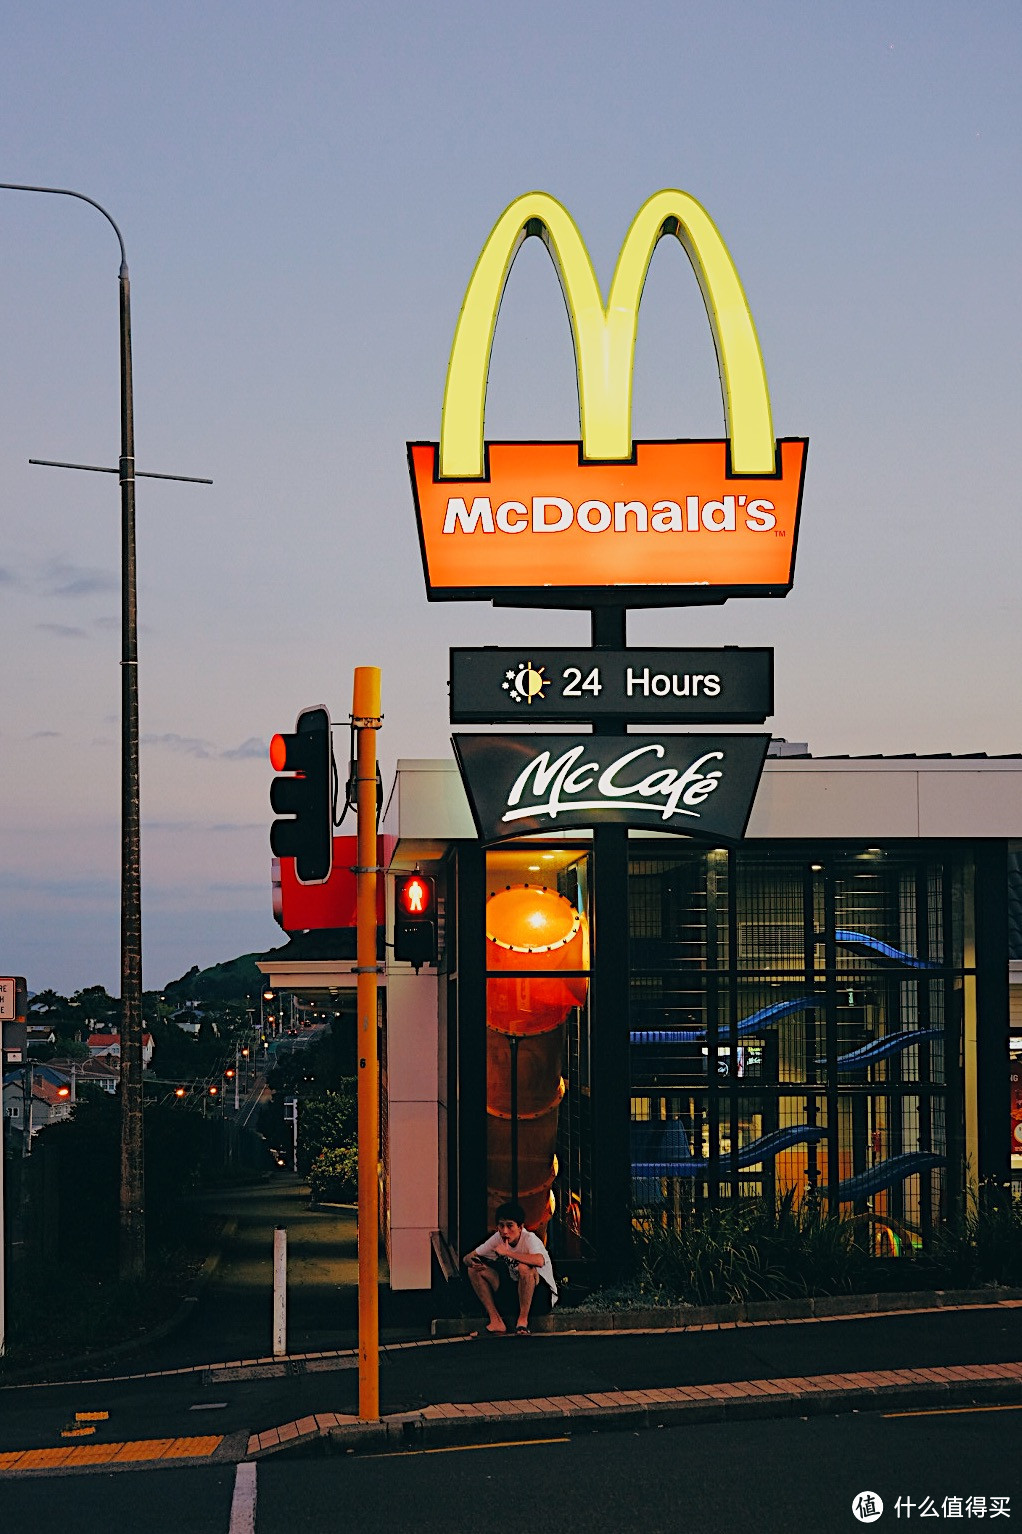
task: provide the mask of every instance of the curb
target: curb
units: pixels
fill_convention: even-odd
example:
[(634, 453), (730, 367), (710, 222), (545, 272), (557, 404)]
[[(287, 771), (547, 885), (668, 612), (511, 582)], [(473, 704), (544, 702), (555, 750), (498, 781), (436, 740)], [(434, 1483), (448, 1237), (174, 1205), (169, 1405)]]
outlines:
[[(618, 1331), (672, 1331), (774, 1322), (848, 1318), (894, 1312), (921, 1311), (1022, 1302), (1022, 1288), (993, 1287), (965, 1290), (884, 1292), (748, 1302), (729, 1305), (657, 1307), (600, 1312), (577, 1309), (560, 1310), (532, 1319), (530, 1328), (537, 1333), (584, 1333)], [(482, 1318), (439, 1318), (430, 1324), (433, 1338), (455, 1338), (478, 1332)]]
[(427, 1449), (501, 1443), (534, 1437), (551, 1427), (566, 1436), (580, 1432), (631, 1431), (698, 1423), (920, 1409), (952, 1409), (978, 1404), (1022, 1405), (1022, 1362), (1010, 1364), (893, 1371), (865, 1374), (626, 1391), (504, 1402), (443, 1404), (367, 1422), (330, 1413), (311, 1416), (250, 1437), (245, 1458), (255, 1461), (279, 1454), (298, 1454), (421, 1452)]

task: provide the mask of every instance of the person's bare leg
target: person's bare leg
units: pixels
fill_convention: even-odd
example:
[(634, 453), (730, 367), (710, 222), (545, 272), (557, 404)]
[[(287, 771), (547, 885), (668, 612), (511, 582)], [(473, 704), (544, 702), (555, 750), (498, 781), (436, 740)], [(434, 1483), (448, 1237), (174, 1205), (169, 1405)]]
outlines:
[(487, 1331), (497, 1334), (506, 1332), (506, 1326), (498, 1311), (495, 1301), (495, 1295), (499, 1286), (499, 1277), (492, 1269), (481, 1263), (467, 1265), (468, 1278), (473, 1290), (485, 1309), (488, 1319)]
[(519, 1313), (517, 1325), (519, 1329), (528, 1328), (530, 1307), (539, 1281), (538, 1269), (520, 1264), (518, 1281)]

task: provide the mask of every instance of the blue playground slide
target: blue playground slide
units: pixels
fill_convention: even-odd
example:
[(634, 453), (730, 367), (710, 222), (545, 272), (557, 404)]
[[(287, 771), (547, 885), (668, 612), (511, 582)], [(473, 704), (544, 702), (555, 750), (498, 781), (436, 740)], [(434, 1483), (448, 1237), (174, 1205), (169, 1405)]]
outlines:
[[(856, 1050), (837, 1058), (837, 1067), (843, 1071), (861, 1069), (882, 1059), (926, 1041), (942, 1037), (944, 1030), (937, 1028), (907, 1030), (874, 1040)], [(817, 1064), (826, 1064), (826, 1056), (817, 1056)]]
[[(775, 1003), (752, 1014), (737, 1024), (737, 1037), (759, 1033), (764, 1028), (796, 1012), (824, 1005), (821, 996), (806, 996), (787, 1001)], [(644, 1045), (706, 1042), (707, 1034), (705, 1027), (701, 1029), (636, 1031), (629, 1033), (630, 1043)], [(719, 1043), (725, 1047), (727, 1042), (722, 1029), (718, 1036)]]
[[(768, 1159), (798, 1143), (818, 1141), (826, 1137), (826, 1129), (804, 1125), (790, 1125), (762, 1136), (739, 1149), (736, 1163), (739, 1168), (755, 1164), (764, 1159)], [(705, 1174), (709, 1168), (709, 1161), (702, 1159), (670, 1160), (633, 1162), (632, 1173), (634, 1179), (697, 1176)], [(719, 1159), (718, 1165), (721, 1175), (729, 1174), (732, 1168), (732, 1155), (723, 1155)]]
[[(836, 1198), (842, 1203), (859, 1201), (870, 1197), (916, 1174), (944, 1164), (944, 1158), (934, 1153), (915, 1150), (903, 1153), (876, 1164), (858, 1175), (839, 1184)], [(765, 1135), (738, 1150), (737, 1166), (741, 1169), (773, 1156), (797, 1143), (819, 1141), (827, 1136), (824, 1128), (792, 1125)], [(670, 1160), (633, 1162), (632, 1167), (633, 1183), (653, 1181), (666, 1177), (695, 1177), (705, 1175), (709, 1169), (709, 1161), (702, 1159)], [(726, 1155), (719, 1159), (719, 1175), (730, 1175), (732, 1168), (732, 1156)], [(634, 1194), (649, 1199), (659, 1197), (659, 1190), (634, 1188)]]
[[(868, 958), (885, 958), (913, 968), (928, 969), (940, 968), (932, 961), (920, 959), (868, 935), (847, 929), (839, 929), (834, 932), (837, 945), (851, 949)], [(822, 942), (823, 936), (816, 940)]]
[(839, 1184), (837, 1196), (839, 1202), (851, 1202), (867, 1198), (915, 1174), (944, 1163), (943, 1157), (933, 1153), (915, 1150), (903, 1153), (876, 1164), (858, 1175)]

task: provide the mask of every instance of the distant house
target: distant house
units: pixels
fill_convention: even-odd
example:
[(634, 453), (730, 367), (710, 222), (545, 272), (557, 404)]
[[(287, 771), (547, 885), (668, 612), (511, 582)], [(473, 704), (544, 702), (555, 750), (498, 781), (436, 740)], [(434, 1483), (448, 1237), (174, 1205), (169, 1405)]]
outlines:
[(69, 1086), (57, 1086), (47, 1080), (37, 1078), (33, 1072), (31, 1100), (30, 1132), (33, 1136), (41, 1129), (70, 1117), (72, 1109)]
[[(86, 1041), (92, 1058), (107, 1057), (120, 1058), (121, 1048), (120, 1034), (116, 1032), (99, 1032), (89, 1035)], [(154, 1051), (154, 1042), (151, 1034), (145, 1031), (142, 1036), (142, 1068), (149, 1069)]]
[(3, 1080), (3, 1116), (13, 1135), (24, 1135), (28, 1119), (27, 1084), (25, 1073), (21, 1070), (4, 1075)]
[(48, 1125), (67, 1119), (72, 1112), (71, 1095), (68, 1086), (56, 1084), (50, 1080), (35, 1076), (34, 1067), (6, 1074), (3, 1083), (3, 1113), (11, 1128), (11, 1133), (22, 1136), (22, 1146), (26, 1132), (31, 1138)]
[(56, 1079), (58, 1084), (72, 1085), (73, 1096), (77, 1094), (77, 1089), (84, 1085), (97, 1086), (112, 1095), (117, 1092), (119, 1081), (119, 1063), (116, 1056), (108, 1055), (79, 1061), (56, 1058), (36, 1067), (37, 1074)]
[(185, 1006), (170, 1014), (170, 1021), (184, 1033), (195, 1036), (199, 1034), (203, 1018), (203, 1010), (195, 1006)]
[(27, 1049), (30, 1053), (36, 1048), (56, 1045), (56, 1035), (54, 1029), (45, 1023), (28, 1023), (26, 1027), (26, 1041)]

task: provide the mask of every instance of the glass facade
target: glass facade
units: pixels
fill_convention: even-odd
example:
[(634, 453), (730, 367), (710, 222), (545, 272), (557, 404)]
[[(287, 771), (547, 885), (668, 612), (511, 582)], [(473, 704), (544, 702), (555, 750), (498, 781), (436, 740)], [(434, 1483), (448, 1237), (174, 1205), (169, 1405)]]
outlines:
[(965, 872), (949, 849), (813, 849), (647, 850), (632, 841), (628, 893), (630, 948), (629, 1036), (633, 1215), (679, 1226), (699, 1206), (746, 1198), (813, 1195), (869, 1221), (878, 1255), (924, 1242), (959, 1194), (964, 1153), (961, 1054), (968, 978)]

